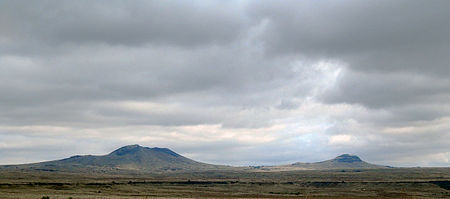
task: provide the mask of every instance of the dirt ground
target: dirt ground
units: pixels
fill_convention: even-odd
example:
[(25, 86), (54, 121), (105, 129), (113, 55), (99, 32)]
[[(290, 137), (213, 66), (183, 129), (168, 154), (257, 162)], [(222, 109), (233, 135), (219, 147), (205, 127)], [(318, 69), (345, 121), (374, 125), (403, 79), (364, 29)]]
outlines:
[(450, 198), (450, 168), (412, 168), (406, 169), (353, 170), (323, 171), (297, 171), (262, 173), (258, 172), (212, 172), (157, 174), (119, 174), (115, 175), (85, 174), (66, 174), (47, 172), (12, 172), (0, 171), (0, 198), (41, 198), (47, 196), (51, 198), (172, 198)]

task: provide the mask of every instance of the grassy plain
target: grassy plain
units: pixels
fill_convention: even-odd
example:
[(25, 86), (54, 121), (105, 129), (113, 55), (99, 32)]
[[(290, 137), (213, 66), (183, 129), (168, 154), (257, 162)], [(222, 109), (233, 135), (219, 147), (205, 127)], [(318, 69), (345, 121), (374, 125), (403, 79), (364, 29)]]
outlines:
[(0, 171), (0, 198), (41, 198), (45, 196), (52, 198), (184, 198), (450, 198), (450, 168), (393, 168), (389, 169), (341, 170), (306, 170), (267, 172), (244, 171), (246, 170), (226, 171), (192, 172), (186, 173), (179, 172), (156, 174), (126, 173), (109, 174), (91, 173), (78, 174), (64, 173), (57, 173), (49, 171)]

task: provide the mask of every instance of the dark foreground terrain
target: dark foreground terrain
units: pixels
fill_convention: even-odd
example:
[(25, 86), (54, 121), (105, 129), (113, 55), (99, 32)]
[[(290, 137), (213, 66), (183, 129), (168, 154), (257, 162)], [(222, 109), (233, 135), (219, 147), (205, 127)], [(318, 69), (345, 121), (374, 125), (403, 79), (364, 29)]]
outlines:
[(41, 198), (45, 196), (52, 198), (450, 198), (450, 168), (391, 168), (387, 169), (306, 170), (267, 172), (260, 172), (240, 170), (234, 171), (209, 171), (182, 173), (178, 172), (159, 174), (140, 174), (136, 173), (120, 174), (74, 174), (46, 171), (0, 171), (0, 198)]

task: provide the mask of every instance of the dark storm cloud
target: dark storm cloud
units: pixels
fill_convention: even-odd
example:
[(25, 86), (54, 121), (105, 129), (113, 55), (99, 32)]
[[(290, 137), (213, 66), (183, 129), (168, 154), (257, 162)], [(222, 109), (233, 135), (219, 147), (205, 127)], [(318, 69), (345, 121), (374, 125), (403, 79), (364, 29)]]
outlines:
[(240, 14), (239, 9), (233, 2), (217, 4), (220, 2), (180, 1), (113, 1), (104, 2), (98, 1), (37, 1), (24, 3), (15, 1), (2, 1), (1, 15), (4, 19), (1, 24), (2, 28), (1, 35), (14, 38), (37, 40), (41, 42), (53, 44), (70, 43), (80, 45), (84, 43), (96, 42), (123, 45), (142, 45), (148, 43), (153, 43), (190, 46), (195, 46), (213, 43), (223, 43), (232, 41), (238, 37), (246, 20)]
[(267, 31), (261, 36), (269, 54), (295, 53), (318, 58), (329, 57), (343, 59), (349, 63), (349, 67), (359, 70), (388, 72), (393, 71), (414, 71), (442, 75), (449, 75), (448, 64), (450, 60), (447, 55), (450, 51), (448, 35), (450, 34), (450, 22), (447, 20), (450, 16), (448, 9), (450, 2), (446, 1), (356, 1), (351, 0), (346, 2), (334, 1), (289, 1), (279, 2), (275, 1), (257, 2), (247, 8), (254, 20), (267, 20)]

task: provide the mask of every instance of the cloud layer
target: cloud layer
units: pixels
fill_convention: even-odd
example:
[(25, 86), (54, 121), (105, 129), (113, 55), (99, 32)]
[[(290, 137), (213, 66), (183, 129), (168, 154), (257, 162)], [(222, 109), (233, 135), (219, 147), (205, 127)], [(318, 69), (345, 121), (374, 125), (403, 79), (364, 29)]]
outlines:
[(301, 161), (317, 161), (333, 157), (342, 153), (354, 153), (371, 162), (399, 166), (450, 166), (450, 57), (450, 25), (447, 1), (340, 1), (324, 1), (191, 1), (187, 2), (175, 1), (55, 1), (33, 2), (1, 1), (0, 6), (0, 149), (0, 164), (31, 162), (61, 158), (76, 154), (102, 154), (122, 145), (136, 143), (149, 146), (169, 147), (189, 157), (206, 162), (237, 165), (260, 164), (278, 164)]

